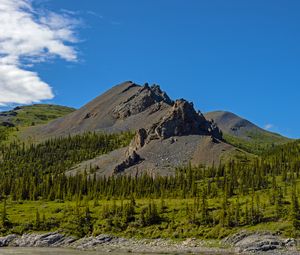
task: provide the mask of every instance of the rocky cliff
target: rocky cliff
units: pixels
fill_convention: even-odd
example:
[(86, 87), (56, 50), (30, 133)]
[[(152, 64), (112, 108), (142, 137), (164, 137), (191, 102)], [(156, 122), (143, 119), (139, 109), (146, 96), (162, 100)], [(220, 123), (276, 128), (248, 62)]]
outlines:
[(223, 159), (235, 152), (235, 148), (225, 143), (222, 138), (222, 133), (215, 123), (207, 120), (202, 113), (196, 110), (191, 102), (181, 99), (173, 101), (158, 85), (147, 85), (141, 86), (131, 82), (125, 82), (113, 88), (70, 115), (34, 130), (39, 134), (45, 134), (45, 136), (62, 135), (88, 131), (117, 132), (130, 130), (135, 131), (136, 135), (128, 147), (82, 163), (67, 173), (73, 174), (91, 166), (100, 175), (149, 173), (156, 175), (165, 175), (174, 174), (175, 167), (188, 164), (217, 164)]

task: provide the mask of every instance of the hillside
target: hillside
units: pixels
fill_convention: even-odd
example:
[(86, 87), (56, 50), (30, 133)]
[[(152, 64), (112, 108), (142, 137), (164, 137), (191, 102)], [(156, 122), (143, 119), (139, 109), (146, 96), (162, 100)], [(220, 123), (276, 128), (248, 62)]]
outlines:
[(21, 132), (20, 131), (32, 126), (48, 123), (50, 121), (59, 118), (68, 114), (74, 111), (76, 109), (72, 108), (63, 106), (48, 104), (34, 104), (36, 105), (22, 106), (18, 106), (11, 110), (7, 111), (0, 112), (0, 143), (1, 143), (7, 140), (16, 140)]
[[(195, 109), (193, 104), (182, 99), (172, 101), (158, 86), (141, 86), (128, 82), (116, 86), (80, 109), (47, 124), (21, 129), (24, 136), (34, 135), (41, 140), (37, 143), (0, 143), (0, 191), (3, 201), (4, 215), (0, 220), (0, 231), (4, 234), (21, 234), (33, 231), (59, 231), (65, 234), (80, 237), (105, 233), (130, 237), (164, 238), (195, 238), (220, 239), (246, 229), (250, 231), (269, 231), (282, 234), (287, 237), (300, 236), (299, 190), (300, 186), (299, 140), (279, 145), (257, 156), (253, 156), (227, 143), (217, 125)], [(249, 141), (254, 138), (244, 135), (254, 130), (265, 138), (268, 132), (255, 127), (245, 120), (243, 125), (234, 124), (233, 129), (237, 127), (236, 135), (230, 134), (225, 135), (225, 139), (230, 135), (253, 146)]]
[(26, 126), (32, 126), (46, 123), (50, 121), (66, 115), (74, 111), (76, 109), (72, 108), (63, 106), (48, 104), (34, 104), (36, 105), (24, 106), (20, 106), (16, 107), (12, 110), (8, 111), (0, 112), (0, 126), (14, 127), (19, 126), (25, 127)]
[(213, 120), (222, 131), (225, 139), (228, 143), (254, 154), (259, 154), (278, 145), (286, 143), (292, 140), (275, 133), (265, 130), (261, 128), (249, 121), (233, 113), (224, 111), (215, 111), (204, 114), (208, 120)]
[(110, 133), (118, 133), (126, 131), (136, 132), (136, 136), (127, 147), (82, 163), (71, 170), (69, 174), (75, 174), (88, 168), (100, 169), (96, 173), (100, 175), (125, 174), (133, 175), (146, 172), (157, 175), (165, 175), (174, 174), (174, 168), (191, 163), (195, 165), (204, 164), (219, 164), (221, 160), (236, 154), (246, 154), (224, 142), (219, 128), (194, 109), (193, 104), (183, 99), (174, 101), (157, 85), (147, 85), (141, 86), (132, 82), (125, 82), (114, 87), (96, 98), (78, 110), (71, 113), (64, 117), (53, 121), (48, 124), (28, 129), (23, 136), (34, 140), (78, 134), (92, 131)]
[(56, 138), (24, 148), (23, 144), (15, 144), (0, 146), (0, 192), (8, 198), (3, 205), (6, 210), (5, 225), (0, 229), (4, 234), (20, 234), (35, 231), (54, 231), (59, 230), (64, 233), (81, 237), (106, 233), (130, 237), (164, 238), (198, 238), (219, 239), (240, 231), (269, 231), (289, 237), (300, 237), (300, 216), (298, 200), (300, 184), (299, 179), (300, 168), (299, 154), (300, 150), (299, 141), (279, 146), (261, 156), (248, 161), (235, 160), (215, 166), (194, 166), (178, 167), (172, 176), (154, 176), (148, 173), (141, 175), (123, 175), (105, 176), (97, 175), (99, 169), (95, 168), (90, 171), (77, 172), (73, 175), (64, 175), (65, 171), (78, 162), (120, 149), (128, 144), (132, 138), (131, 133), (109, 134), (86, 133), (88, 134)]
[(131, 82), (125, 82), (112, 88), (77, 110), (60, 119), (55, 120), (44, 126), (31, 129), (30, 135), (38, 137), (47, 137), (62, 136), (72, 134), (83, 133), (89, 131), (101, 131), (113, 133), (122, 131), (137, 130), (140, 128), (148, 126), (162, 117), (173, 104), (172, 100), (157, 86), (145, 86), (143, 87)]

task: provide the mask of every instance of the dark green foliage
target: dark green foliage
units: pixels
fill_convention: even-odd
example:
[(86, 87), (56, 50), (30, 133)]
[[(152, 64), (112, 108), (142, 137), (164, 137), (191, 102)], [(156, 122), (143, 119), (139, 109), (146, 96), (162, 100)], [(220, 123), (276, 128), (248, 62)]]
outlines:
[(91, 217), (91, 212), (88, 206), (85, 206), (85, 208), (81, 209), (78, 205), (74, 208), (72, 208), (65, 213), (65, 216), (67, 220), (68, 218), (67, 223), (66, 223), (61, 226), (67, 233), (75, 235), (79, 237), (83, 237), (87, 235), (91, 235), (93, 232), (93, 228), (94, 220), (92, 216)]
[(294, 230), (296, 232), (300, 230), (300, 211), (299, 202), (295, 186), (293, 186), (293, 190), (291, 200), (291, 219)]
[[(237, 159), (222, 163), (218, 166), (203, 166), (193, 167), (189, 165), (177, 169), (174, 176), (159, 176), (155, 178), (149, 175), (131, 176), (123, 175), (97, 178), (91, 169), (87, 169), (82, 173), (72, 176), (65, 175), (65, 171), (80, 162), (114, 150), (128, 144), (132, 138), (132, 133), (114, 134), (102, 134), (90, 133), (70, 137), (53, 139), (37, 145), (28, 145), (15, 143), (0, 146), (0, 194), (8, 196), (11, 201), (33, 200), (58, 201), (76, 201), (76, 206), (62, 211), (64, 221), (59, 221), (54, 218), (42, 216), (38, 209), (30, 224), (26, 225), (22, 231), (35, 230), (48, 230), (60, 228), (67, 232), (81, 237), (95, 232), (95, 228), (109, 232), (120, 233), (127, 231), (165, 225), (170, 229), (174, 228), (177, 236), (187, 236), (176, 222), (175, 218), (177, 213), (183, 214), (189, 227), (196, 229), (209, 228), (231, 229), (243, 226), (254, 226), (263, 222), (271, 221), (290, 220), (295, 230), (300, 231), (300, 215), (297, 191), (295, 187), (300, 177), (300, 141), (277, 147), (259, 157), (246, 161)], [(183, 211), (179, 211), (175, 208), (170, 212), (166, 202), (172, 198), (192, 201), (192, 203), (185, 202)], [(6, 212), (6, 199), (4, 205), (2, 215), (2, 229), (8, 230), (12, 227)], [(101, 215), (94, 219), (88, 201), (92, 202), (96, 208), (101, 208)], [(150, 202), (145, 203), (140, 207), (134, 199), (143, 199)], [(285, 193), (289, 189), (292, 194), (287, 206)], [(262, 201), (261, 192), (266, 192), (268, 201)], [(113, 200), (111, 204), (102, 205), (100, 200)], [(273, 211), (266, 214), (265, 202)], [(216, 235), (216, 233), (209, 233), (207, 237)], [(210, 204), (210, 200), (214, 200), (214, 205)], [(226, 235), (220, 231), (219, 236)], [(82, 201), (87, 201), (81, 206)]]
[(37, 230), (39, 230), (41, 227), (41, 222), (40, 215), (38, 209), (36, 211), (35, 228)]
[(0, 146), (0, 177), (2, 181), (0, 184), (0, 190), (7, 195), (12, 194), (14, 199), (26, 199), (35, 200), (40, 197), (51, 200), (58, 199), (64, 199), (67, 194), (67, 182), (72, 183), (74, 189), (79, 190), (81, 186), (83, 194), (87, 192), (87, 182), (92, 180), (85, 173), (80, 183), (80, 187), (77, 187), (78, 183), (75, 183), (79, 178), (69, 179), (63, 173), (74, 165), (79, 162), (93, 158), (97, 156), (111, 151), (124, 146), (128, 144), (132, 137), (132, 133), (125, 133), (117, 135), (113, 134), (109, 135), (92, 133), (88, 133), (83, 135), (70, 136), (66, 138), (61, 138), (53, 139), (37, 145), (28, 145), (15, 143), (5, 146)]
[(150, 202), (147, 207), (142, 209), (141, 211), (141, 215), (140, 217), (141, 221), (141, 225), (144, 227), (146, 226), (150, 226), (155, 224), (159, 224), (162, 220), (162, 219), (159, 214), (156, 204), (152, 202)]
[(2, 230), (5, 230), (10, 228), (12, 224), (11, 223), (9, 219), (7, 214), (7, 210), (6, 197), (5, 197), (3, 201), (3, 208), (1, 216), (1, 224)]

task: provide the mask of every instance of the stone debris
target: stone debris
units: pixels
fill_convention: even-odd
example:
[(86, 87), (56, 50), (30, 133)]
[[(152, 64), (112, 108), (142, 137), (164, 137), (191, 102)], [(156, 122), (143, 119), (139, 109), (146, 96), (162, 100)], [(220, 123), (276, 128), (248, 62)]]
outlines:
[[(10, 235), (0, 238), (0, 247), (49, 247), (72, 248), (82, 250), (97, 250), (107, 252), (118, 252), (147, 253), (167, 253), (186, 254), (190, 253), (225, 254), (234, 254), (238, 253), (243, 254), (271, 254), (278, 255), (282, 254), (289, 255), (293, 255), (300, 254), (297, 250), (297, 240), (292, 238), (284, 239), (279, 236), (265, 232), (250, 233), (243, 230), (242, 232), (226, 238), (218, 244), (207, 241), (194, 238), (188, 238), (183, 241), (176, 241), (169, 239), (142, 239), (117, 237), (106, 234), (102, 234), (95, 237), (85, 237), (80, 239), (62, 234), (58, 232), (53, 232), (42, 234), (25, 234), (21, 236), (14, 235)], [(213, 244), (220, 247), (214, 249)]]
[[(277, 235), (267, 232), (255, 232), (253, 233), (245, 231), (242, 231), (234, 235), (226, 238), (223, 242), (228, 245), (233, 246), (237, 252), (242, 253), (261, 253), (268, 252), (271, 254), (281, 254), (281, 252), (296, 251), (297, 241), (291, 238), (287, 239), (283, 239), (283, 238)], [(294, 254), (300, 254), (299, 252)], [(288, 254), (287, 252), (283, 254)], [(295, 253), (290, 253), (293, 254)]]

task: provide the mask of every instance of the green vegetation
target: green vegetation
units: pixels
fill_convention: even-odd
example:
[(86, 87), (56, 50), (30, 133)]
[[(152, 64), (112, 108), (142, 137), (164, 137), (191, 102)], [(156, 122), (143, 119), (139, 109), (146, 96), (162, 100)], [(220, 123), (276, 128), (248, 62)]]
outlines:
[(235, 136), (234, 135), (226, 134), (223, 135), (226, 142), (247, 152), (252, 153), (256, 155), (259, 155), (266, 151), (267, 151), (273, 148), (278, 145), (286, 144), (292, 140), (274, 133), (268, 132), (247, 132), (246, 134), (247, 138)]
[(0, 145), (4, 140), (5, 142), (8, 138), (11, 131), (11, 128), (0, 126)]
[(34, 105), (17, 107), (12, 110), (4, 112), (0, 112), (0, 143), (9, 143), (13, 141), (19, 141), (19, 134), (25, 129), (32, 126), (43, 124), (45, 124), (53, 120), (66, 115), (74, 111), (75, 109), (63, 106), (47, 104), (36, 104)]
[(75, 109), (69, 107), (47, 104), (36, 104), (34, 105), (17, 107), (10, 111), (0, 113), (0, 126), (4, 121), (10, 125), (15, 126), (27, 127), (25, 126), (32, 126), (46, 123), (57, 118), (64, 116), (74, 111)]
[(82, 173), (72, 176), (65, 175), (65, 171), (80, 162), (127, 145), (133, 137), (132, 133), (108, 134), (87, 133), (70, 137), (52, 139), (39, 144), (28, 145), (15, 143), (0, 146), (0, 191), (2, 202), (1, 232), (5, 234), (10, 233), (21, 233), (31, 231), (46, 231), (59, 229), (78, 236), (103, 233), (112, 233), (118, 235), (149, 237), (161, 237), (184, 238), (189, 237), (220, 238), (241, 229), (267, 229), (279, 232), (289, 236), (298, 236), (300, 229), (299, 197), (300, 193), (300, 141), (276, 147), (258, 157), (247, 160), (234, 159), (220, 165), (210, 167), (200, 166), (196, 167), (188, 166), (177, 169), (174, 176), (152, 178), (148, 175), (128, 176), (96, 177), (96, 169), (88, 168)]

